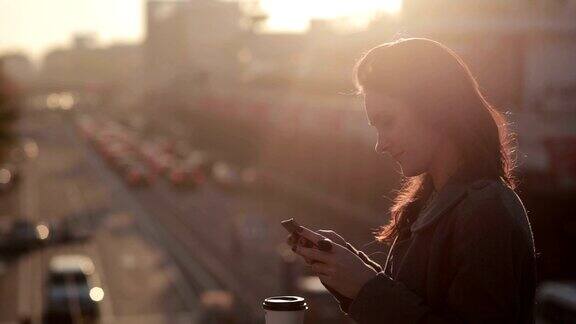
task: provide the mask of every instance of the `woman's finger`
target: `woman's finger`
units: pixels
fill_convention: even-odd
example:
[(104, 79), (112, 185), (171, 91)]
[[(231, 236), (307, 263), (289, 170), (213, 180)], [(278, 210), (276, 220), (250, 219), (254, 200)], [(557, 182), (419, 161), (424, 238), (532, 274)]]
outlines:
[(330, 239), (334, 242), (343, 246), (345, 246), (346, 242), (344, 238), (333, 230), (318, 230), (318, 233)]
[(311, 248), (315, 246), (315, 244), (310, 240), (303, 237), (300, 237), (298, 240), (298, 244), (301, 246), (308, 248)]
[(318, 250), (314, 248), (307, 248), (299, 246), (295, 246), (294, 252), (306, 258), (308, 258), (314, 261), (318, 261), (329, 264), (331, 263), (331, 254)]
[[(307, 257), (302, 256), (300, 255), (308, 265), (310, 265), (314, 263), (315, 261), (316, 263), (316, 261)], [(296, 252), (296, 246), (294, 245), (292, 245), (292, 251), (295, 252)]]
[(298, 234), (305, 238), (311, 241), (315, 244), (317, 244), (317, 242), (325, 238), (325, 237), (301, 225), (302, 231)]
[(291, 234), (287, 237), (286, 241), (288, 245), (292, 246), (298, 243), (297, 242), (297, 241), (293, 234)]
[(325, 285), (331, 285), (331, 283), (332, 277), (329, 275), (327, 275), (319, 273), (317, 275), (321, 282)]

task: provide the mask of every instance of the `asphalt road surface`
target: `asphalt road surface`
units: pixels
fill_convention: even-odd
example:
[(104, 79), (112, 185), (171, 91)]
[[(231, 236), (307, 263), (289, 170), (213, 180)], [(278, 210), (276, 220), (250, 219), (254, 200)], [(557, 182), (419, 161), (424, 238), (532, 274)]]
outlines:
[(196, 318), (198, 309), (198, 294), (183, 276), (175, 262), (141, 225), (136, 220), (142, 211), (122, 195), (127, 192), (119, 191), (100, 178), (80, 148), (80, 144), (70, 133), (70, 129), (63, 126), (68, 122), (67, 117), (58, 114), (27, 110), (21, 120), (18, 129), (22, 137), (37, 144), (38, 154), (24, 163), (21, 182), (17, 188), (17, 197), (1, 197), (2, 201), (10, 205), (10, 212), (0, 215), (2, 222), (19, 217), (37, 222), (53, 222), (73, 217), (93, 231), (92, 237), (86, 241), (48, 247), (36, 250), (10, 262), (3, 262), (0, 278), (0, 322), (10, 323), (27, 317), (34, 323), (40, 323), (43, 306), (44, 286), (47, 264), (52, 256), (71, 253), (88, 255), (94, 262), (99, 279), (105, 295), (100, 305), (102, 323), (190, 323)]

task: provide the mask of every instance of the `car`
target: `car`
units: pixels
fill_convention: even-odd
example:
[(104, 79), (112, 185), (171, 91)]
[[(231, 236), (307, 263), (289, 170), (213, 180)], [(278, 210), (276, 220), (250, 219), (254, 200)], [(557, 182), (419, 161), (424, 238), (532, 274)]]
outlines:
[(114, 142), (104, 145), (102, 148), (102, 155), (109, 163), (113, 163), (117, 159), (127, 155), (131, 154), (132, 152), (128, 144), (120, 142)]
[(215, 162), (213, 158), (207, 153), (203, 151), (196, 150), (188, 154), (184, 159), (182, 163), (186, 168), (195, 170), (197, 169), (201, 172), (207, 177), (211, 176), (213, 166)]
[(163, 174), (167, 172), (174, 164), (174, 158), (171, 154), (167, 153), (160, 153), (157, 155), (152, 156), (148, 159), (150, 167), (156, 174)]
[(40, 223), (37, 224), (24, 219), (16, 219), (11, 225), (7, 233), (0, 236), (0, 253), (3, 255), (7, 255), (14, 256), (31, 250), (39, 246), (47, 240), (50, 234), (49, 227), (44, 224)]
[(268, 174), (254, 167), (247, 167), (242, 170), (240, 174), (242, 185), (245, 189), (254, 191), (265, 192), (270, 192), (273, 188), (272, 184), (268, 175)]
[(91, 232), (88, 226), (82, 222), (82, 221), (78, 216), (74, 215), (61, 219), (53, 224), (51, 226), (53, 234), (51, 237), (51, 243), (60, 243), (79, 242), (87, 240), (91, 237)]
[(16, 185), (18, 181), (19, 177), (17, 168), (11, 165), (4, 165), (0, 167), (0, 193), (11, 191)]
[(189, 154), (186, 158), (174, 163), (167, 175), (170, 182), (175, 186), (181, 188), (195, 188), (204, 183), (211, 177), (212, 162), (209, 158), (207, 154), (197, 151)]
[(173, 186), (180, 188), (188, 188), (192, 189), (196, 188), (206, 182), (207, 178), (205, 174), (201, 169), (188, 166), (184, 165), (179, 165), (174, 168), (169, 172), (168, 177)]
[(148, 186), (154, 181), (152, 174), (145, 167), (138, 165), (133, 165), (135, 166), (128, 167), (125, 172), (124, 177), (127, 183), (133, 187)]
[(221, 188), (225, 190), (234, 190), (240, 188), (241, 180), (239, 172), (234, 167), (227, 163), (219, 161), (215, 163), (212, 169), (212, 176), (216, 184)]
[(139, 159), (133, 154), (127, 154), (119, 156), (112, 161), (112, 165), (114, 169), (115, 170), (120, 173), (124, 173), (128, 170), (136, 166), (140, 166), (143, 165)]
[(96, 321), (100, 314), (100, 303), (104, 297), (104, 291), (100, 286), (93, 262), (89, 256), (78, 254), (64, 254), (52, 257), (49, 262), (45, 288), (43, 319), (43, 323), (75, 323), (80, 322), (87, 323)]

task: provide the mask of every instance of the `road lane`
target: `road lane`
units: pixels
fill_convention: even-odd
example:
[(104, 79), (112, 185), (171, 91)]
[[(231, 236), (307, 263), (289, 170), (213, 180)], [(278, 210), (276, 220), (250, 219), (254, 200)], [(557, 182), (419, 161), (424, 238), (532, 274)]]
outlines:
[[(95, 174), (91, 164), (87, 162), (77, 139), (71, 137), (65, 126), (70, 121), (59, 114), (27, 111), (23, 117), (22, 128), (26, 134), (33, 134), (40, 148), (40, 152), (32, 172), (34, 184), (26, 186), (20, 197), (25, 215), (36, 221), (59, 221), (71, 217), (78, 217), (81, 221), (86, 220), (95, 233), (89, 241), (48, 247), (23, 256), (16, 262), (8, 265), (0, 278), (0, 297), (2, 301), (0, 309), (0, 322), (17, 321), (17, 312), (32, 315), (34, 323), (38, 323), (42, 310), (46, 267), (51, 257), (62, 253), (75, 253), (86, 254), (92, 257), (104, 284), (105, 298), (103, 304), (103, 323), (193, 323), (197, 307), (196, 298), (190, 298), (190, 293), (183, 293), (189, 285), (182, 277), (175, 263), (141, 228), (134, 215), (139, 210), (108, 188), (109, 184)], [(129, 215), (125, 217), (115, 217), (121, 214)], [(32, 188), (38, 192), (31, 194)]]

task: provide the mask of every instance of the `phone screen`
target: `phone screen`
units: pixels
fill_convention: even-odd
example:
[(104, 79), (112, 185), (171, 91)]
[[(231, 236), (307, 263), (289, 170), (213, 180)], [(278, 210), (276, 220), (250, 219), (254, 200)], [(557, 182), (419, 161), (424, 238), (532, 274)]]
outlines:
[(285, 220), (281, 222), (282, 226), (289, 232), (293, 234), (298, 234), (299, 231), (301, 227), (292, 217), (291, 219)]
[(306, 247), (311, 247), (315, 246), (314, 242), (308, 239), (301, 236), (300, 232), (305, 229), (299, 225), (293, 218), (286, 220), (281, 222), (281, 223), (285, 229), (289, 232), (297, 239), (303, 239), (305, 248)]

